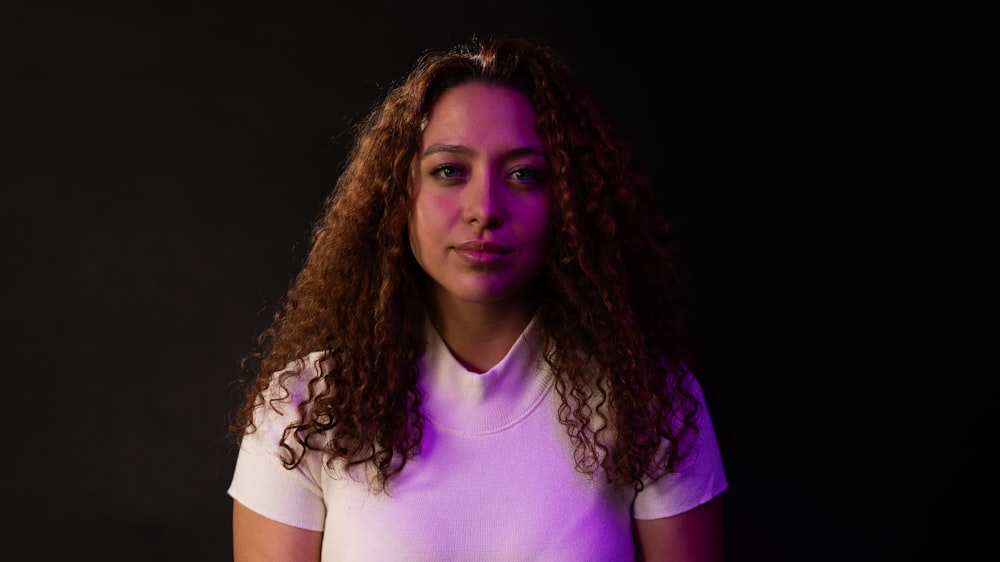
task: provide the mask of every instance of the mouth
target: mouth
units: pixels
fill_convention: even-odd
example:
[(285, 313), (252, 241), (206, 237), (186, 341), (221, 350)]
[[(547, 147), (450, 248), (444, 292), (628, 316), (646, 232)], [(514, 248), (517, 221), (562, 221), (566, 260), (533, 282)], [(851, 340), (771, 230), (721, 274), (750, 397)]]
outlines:
[(511, 249), (495, 243), (487, 241), (483, 241), (473, 240), (455, 246), (455, 250), (461, 252), (467, 252), (504, 255), (512, 252)]
[(477, 241), (469, 241), (455, 246), (454, 249), (458, 257), (467, 264), (476, 268), (491, 268), (500, 264), (513, 250), (495, 243), (475, 240)]

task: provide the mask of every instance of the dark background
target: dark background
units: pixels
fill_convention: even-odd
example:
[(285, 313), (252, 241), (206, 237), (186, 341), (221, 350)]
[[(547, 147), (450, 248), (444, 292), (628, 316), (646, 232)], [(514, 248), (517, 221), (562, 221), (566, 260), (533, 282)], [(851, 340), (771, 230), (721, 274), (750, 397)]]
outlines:
[(238, 363), (303, 260), (309, 225), (341, 168), (352, 127), (424, 49), (446, 47), (472, 34), (525, 33), (560, 48), (636, 146), (641, 164), (659, 185), (662, 209), (674, 226), (697, 289), (694, 330), (703, 378), (729, 473), (727, 548), (732, 562), (960, 559), (986, 548), (997, 524), (993, 420), (995, 364), (978, 355), (991, 346), (992, 303), (980, 296), (997, 253), (987, 245), (996, 167), (996, 27), (991, 13), (971, 4), (847, 6), (829, 2), (697, 2), (641, 8), (639, 3), (403, 4), (368, 1), (345, 7), (336, 2), (155, 3), (141, 4), (6, 2), (0, 12), (0, 169), (5, 337), (2, 407), (6, 432), (3, 555), (7, 560), (231, 560), (228, 484), (235, 456), (223, 433)]

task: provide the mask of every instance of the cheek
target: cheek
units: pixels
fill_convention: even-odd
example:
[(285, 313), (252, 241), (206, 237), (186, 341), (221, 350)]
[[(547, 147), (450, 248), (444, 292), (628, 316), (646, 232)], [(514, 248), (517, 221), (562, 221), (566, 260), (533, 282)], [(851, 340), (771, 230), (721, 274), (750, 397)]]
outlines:
[(408, 220), (410, 233), (417, 234), (426, 231), (429, 225), (428, 221), (433, 217), (427, 212), (430, 210), (426, 201), (422, 200), (416, 200), (410, 212)]
[(526, 212), (524, 216), (529, 219), (526, 225), (532, 234), (532, 237), (544, 243), (548, 237), (551, 219), (551, 206), (546, 198), (545, 202), (541, 202), (531, 207), (530, 212)]
[(408, 215), (406, 232), (410, 248), (415, 252), (416, 238), (415, 228), (412, 210), (409, 216)]
[(407, 224), (411, 251), (419, 260), (423, 251), (434, 252), (444, 237), (444, 227), (442, 219), (442, 211), (439, 207), (443, 204), (433, 197), (418, 197), (413, 201)]
[(421, 256), (421, 238), (420, 223), (421, 225), (420, 213), (415, 206), (409, 212), (407, 223), (407, 235), (409, 242), (409, 246), (414, 256), (419, 260)]

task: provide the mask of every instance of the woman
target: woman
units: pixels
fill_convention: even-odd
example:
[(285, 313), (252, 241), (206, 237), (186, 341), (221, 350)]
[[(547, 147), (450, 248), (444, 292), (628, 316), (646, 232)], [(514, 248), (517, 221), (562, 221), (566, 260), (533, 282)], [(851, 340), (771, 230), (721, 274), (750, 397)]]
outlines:
[(721, 556), (721, 493), (728, 487), (710, 417), (685, 353), (676, 274), (668, 250), (667, 227), (655, 213), (652, 195), (623, 143), (556, 53), (522, 38), (504, 38), (425, 55), (361, 125), (349, 161), (315, 226), (307, 261), (245, 366), (252, 376), (231, 428), (241, 444), (231, 487), (235, 560), (719, 560)]

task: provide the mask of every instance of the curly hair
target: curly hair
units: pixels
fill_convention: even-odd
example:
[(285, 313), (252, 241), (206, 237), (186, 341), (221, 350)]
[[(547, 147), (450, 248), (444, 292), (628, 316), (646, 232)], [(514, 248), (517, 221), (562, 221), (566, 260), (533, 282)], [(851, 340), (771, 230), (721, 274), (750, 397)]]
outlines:
[(485, 41), (475, 39), (447, 50), (426, 52), (359, 125), (348, 160), (312, 229), (308, 256), (273, 318), (241, 365), (245, 375), (243, 404), (233, 413), (229, 429), (236, 441), (255, 429), (254, 418), (278, 372), (281, 387), (303, 367), (306, 355), (321, 350), (323, 363), (299, 408), (299, 420), (286, 427), (281, 444), (286, 468), (297, 466), (307, 449), (322, 450), (330, 466), (338, 460), (375, 469), (372, 490), (385, 491), (390, 479), (419, 453), (425, 420), (416, 364), (425, 347), (424, 273), (411, 253), (406, 225), (411, 207), (410, 180), (426, 116), (445, 90), (472, 81), (515, 88), (530, 98), (537, 116), (537, 131), (545, 146), (552, 180), (551, 257), (540, 276), (544, 305), (538, 310), (544, 347), (561, 402), (557, 413), (573, 444), (578, 471), (592, 476), (601, 470), (612, 484), (642, 489), (643, 481), (675, 470), (682, 451), (678, 445), (696, 427), (697, 403), (688, 385), (690, 359), (686, 353), (681, 274), (666, 221), (658, 215), (650, 182), (638, 171), (632, 152), (571, 72), (565, 60), (551, 48), (519, 37), (503, 37)]

